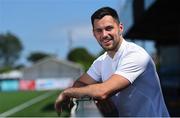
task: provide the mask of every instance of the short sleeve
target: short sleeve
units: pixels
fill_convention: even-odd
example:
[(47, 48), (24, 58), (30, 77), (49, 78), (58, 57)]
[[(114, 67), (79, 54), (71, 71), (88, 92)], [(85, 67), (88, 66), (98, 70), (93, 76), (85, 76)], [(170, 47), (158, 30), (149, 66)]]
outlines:
[(95, 60), (89, 69), (88, 68), (87, 74), (90, 76), (96, 81), (100, 82), (101, 80), (101, 70), (100, 72), (101, 68), (101, 63), (98, 59), (96, 60)]
[(150, 59), (149, 55), (145, 53), (142, 53), (132, 52), (130, 53), (123, 58), (118, 64), (117, 69), (115, 72), (115, 74), (118, 74), (124, 77), (130, 81), (132, 84), (136, 78), (141, 74), (143, 73), (146, 68), (148, 63)]

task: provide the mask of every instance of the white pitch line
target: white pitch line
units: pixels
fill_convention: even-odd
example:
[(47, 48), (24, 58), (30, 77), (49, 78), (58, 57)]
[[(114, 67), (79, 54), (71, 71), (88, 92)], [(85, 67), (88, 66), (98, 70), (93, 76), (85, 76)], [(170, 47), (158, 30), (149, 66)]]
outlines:
[(28, 101), (13, 108), (1, 114), (0, 115), (1, 118), (4, 117), (6, 117), (13, 114), (26, 108), (44, 99), (48, 97), (53, 94), (55, 93), (53, 92), (49, 92), (47, 93), (46, 93), (42, 95)]

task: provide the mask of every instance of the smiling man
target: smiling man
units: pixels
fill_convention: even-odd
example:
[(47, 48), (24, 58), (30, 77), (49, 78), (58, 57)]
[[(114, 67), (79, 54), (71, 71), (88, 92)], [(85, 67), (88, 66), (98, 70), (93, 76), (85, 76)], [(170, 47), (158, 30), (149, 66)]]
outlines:
[[(91, 20), (93, 28), (93, 33), (97, 41), (105, 51), (105, 53), (96, 59), (91, 66), (88, 71), (84, 74), (74, 83), (73, 87), (65, 89), (58, 97), (55, 103), (55, 108), (57, 112), (62, 112), (62, 103), (70, 103), (66, 101), (68, 101), (72, 98), (80, 98), (85, 96), (89, 96), (99, 101), (100, 104), (102, 100), (103, 101), (112, 101), (112, 103), (107, 110), (107, 111), (111, 109), (110, 107), (115, 107), (118, 113), (116, 116), (129, 116), (133, 117), (140, 116), (146, 117), (144, 116), (152, 117), (150, 116), (160, 117), (165, 116), (165, 117), (169, 116), (164, 100), (161, 89), (158, 75), (157, 74), (154, 63), (151, 58), (145, 50), (134, 43), (128, 42), (124, 39), (122, 35), (123, 29), (123, 25), (120, 21), (116, 11), (109, 7), (104, 7), (99, 9), (91, 16)], [(99, 108), (103, 108), (103, 104), (106, 102), (102, 102)], [(108, 116), (114, 116), (112, 113)]]

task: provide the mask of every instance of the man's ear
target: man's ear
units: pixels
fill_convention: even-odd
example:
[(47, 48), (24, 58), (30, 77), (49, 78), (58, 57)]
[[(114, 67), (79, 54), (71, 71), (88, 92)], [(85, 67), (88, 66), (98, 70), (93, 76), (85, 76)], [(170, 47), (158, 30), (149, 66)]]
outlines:
[(124, 30), (123, 24), (121, 22), (119, 25), (119, 31), (120, 31), (119, 35), (123, 35), (122, 34)]
[(122, 23), (119, 23), (119, 28), (122, 33), (124, 31), (124, 27)]

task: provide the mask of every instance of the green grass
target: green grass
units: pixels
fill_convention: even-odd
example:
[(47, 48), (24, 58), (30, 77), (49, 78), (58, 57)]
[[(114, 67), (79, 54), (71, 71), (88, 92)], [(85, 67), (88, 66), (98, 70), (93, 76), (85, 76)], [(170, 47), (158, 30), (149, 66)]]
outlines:
[[(54, 109), (54, 103), (56, 99), (60, 92), (58, 91), (51, 91), (55, 93), (53, 94), (47, 98), (41, 101), (26, 108), (16, 113), (11, 115), (11, 117), (45, 117), (57, 117), (57, 114)], [(44, 93), (48, 91), (27, 91), (25, 92), (10, 92), (6, 93), (4, 92), (0, 92), (0, 107), (1, 113), (16, 106), (25, 102)], [(63, 112), (61, 116), (69, 116), (69, 113), (67, 112)]]
[(12, 108), (29, 100), (42, 94), (46, 92), (43, 91), (39, 92), (29, 91), (22, 91), (18, 92), (0, 92), (0, 113), (7, 111), (7, 110)]

